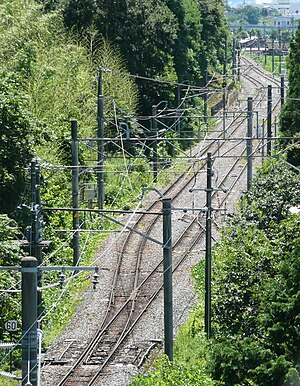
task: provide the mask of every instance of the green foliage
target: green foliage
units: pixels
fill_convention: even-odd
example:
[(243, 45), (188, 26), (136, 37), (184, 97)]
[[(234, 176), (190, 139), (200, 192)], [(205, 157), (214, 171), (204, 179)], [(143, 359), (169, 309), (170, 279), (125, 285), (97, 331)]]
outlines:
[[(7, 266), (20, 264), (21, 251), (19, 246), (16, 242), (17, 239), (18, 229), (15, 222), (6, 215), (0, 213), (0, 266)], [(0, 340), (7, 339), (9, 334), (5, 330), (4, 325), (7, 320), (13, 319), (20, 320), (20, 293), (8, 294), (1, 293), (0, 298), (0, 305), (1, 309), (0, 320)], [(19, 274), (15, 272), (7, 273), (3, 271), (0, 271), (0, 283), (2, 289), (20, 289)]]
[(169, 1), (168, 6), (176, 16), (178, 21), (179, 27), (173, 53), (176, 71), (179, 81), (190, 81), (191, 83), (198, 82), (202, 75), (199, 59), (199, 54), (203, 49), (203, 43), (201, 40), (202, 23), (201, 18), (197, 4), (194, 0), (185, 0), (181, 1)]
[(19, 382), (15, 380), (11, 380), (7, 379), (3, 378), (5, 379), (1, 379), (2, 385), (3, 386), (18, 386), (19, 384)]
[[(137, 103), (137, 92), (133, 80), (120, 74), (127, 71), (117, 51), (104, 41), (94, 38), (92, 28), (81, 39), (97, 45), (97, 55), (94, 49), (84, 48), (80, 41), (75, 41), (65, 31), (60, 10), (44, 14), (42, 7), (32, 0), (12, 0), (8, 2), (0, 0), (0, 29), (1, 37), (0, 58), (5, 70), (1, 70), (0, 83), (0, 128), (1, 132), (0, 157), (0, 187), (1, 211), (15, 209), (21, 196), (24, 203), (30, 204), (30, 182), (25, 173), (25, 168), (33, 155), (42, 157), (42, 177), (41, 196), (44, 207), (68, 207), (72, 206), (71, 185), (71, 170), (56, 167), (62, 164), (69, 165), (71, 157), (70, 140), (71, 133), (69, 120), (76, 118), (79, 122), (79, 136), (94, 136), (97, 119), (97, 79), (99, 66), (112, 68), (118, 74), (104, 73), (104, 91), (107, 98), (105, 112), (108, 121), (117, 114), (134, 115)], [(43, 262), (47, 265), (72, 264), (71, 234), (68, 230), (72, 229), (72, 214), (47, 210), (43, 214), (46, 223), (44, 238), (52, 241), (50, 248), (43, 252)], [(56, 312), (49, 312), (44, 322), (45, 332), (58, 330), (57, 326), (69, 319), (78, 297), (71, 301), (71, 294), (78, 292), (86, 287), (85, 281), (78, 281), (60, 298), (58, 289), (47, 290), (43, 294), (46, 313), (57, 302)], [(15, 319), (20, 317), (20, 300), (18, 295), (3, 296), (1, 323), (3, 328), (3, 320), (8, 318)], [(81, 236), (81, 261), (87, 261), (95, 254), (95, 242), (101, 243), (103, 237), (92, 236), (84, 232)], [(87, 219), (80, 213), (80, 224), (86, 223), (88, 227), (103, 228), (111, 228), (111, 224)], [(14, 276), (1, 273), (1, 286), (8, 289), (16, 283)], [(91, 152), (83, 143), (79, 151), (82, 164), (91, 157)], [(43, 284), (47, 285), (58, 282), (57, 275), (49, 274), (44, 277)], [(81, 182), (93, 182), (93, 175), (86, 173), (81, 176)], [(10, 256), (14, 257), (14, 249), (12, 255), (6, 250), (7, 261), (1, 264), (19, 264), (19, 261), (10, 262)], [(28, 222), (28, 211), (25, 207), (21, 214)], [(128, 195), (120, 205), (129, 205), (130, 199)], [(133, 179), (134, 188), (138, 190), (141, 186)], [(9, 235), (6, 229), (3, 237)], [(134, 129), (134, 122), (129, 123)], [(125, 194), (117, 193), (124, 198)], [(7, 244), (3, 240), (2, 247)]]
[[(39, 153), (44, 157), (46, 153), (52, 163), (56, 154), (57, 143), (64, 144), (65, 139), (70, 137), (70, 119), (78, 119), (82, 135), (89, 136), (95, 132), (97, 108), (97, 74), (99, 66), (108, 66), (115, 71), (121, 72), (125, 70), (119, 54), (106, 43), (101, 41), (95, 37), (92, 28), (86, 31), (82, 39), (86, 46), (76, 41), (65, 32), (61, 12), (57, 11), (43, 14), (41, 9), (34, 1), (14, 0), (0, 3), (0, 31), (3, 43), (0, 48), (0, 59), (7, 70), (18, 72), (19, 86), (28, 96), (29, 107), (32, 114), (45, 125), (41, 137), (45, 144), (45, 148), (41, 147)], [(118, 75), (105, 74), (104, 85), (107, 98), (113, 98), (122, 112), (130, 115), (134, 112), (137, 104), (137, 93), (133, 81)], [(114, 106), (108, 102), (108, 116), (113, 116)], [(44, 152), (52, 141), (54, 153)], [(96, 54), (93, 49), (96, 44), (98, 49)]]
[(289, 207), (297, 205), (299, 201), (299, 175), (290, 171), (283, 162), (270, 160), (261, 168), (258, 176), (253, 182), (253, 188), (247, 193), (245, 195), (241, 203), (241, 214), (245, 220), (256, 225), (261, 229), (267, 229), (273, 223), (278, 223), (287, 216)]
[(32, 156), (33, 152), (34, 144), (36, 144), (39, 132), (37, 125), (29, 113), (27, 100), (25, 96), (19, 91), (20, 85), (17, 81), (15, 74), (0, 70), (0, 171), (0, 212), (11, 213), (17, 205), (24, 183), (24, 168)]
[[(264, 56), (263, 54), (256, 53), (251, 55), (250, 55), (252, 59), (256, 61), (261, 66), (271, 73), (273, 72), (272, 69), (272, 60), (273, 60), (271, 55)], [(280, 76), (281, 72), (286, 66), (285, 58), (281, 57), (281, 61), (279, 56), (275, 54), (274, 59), (274, 74), (278, 76)]]
[[(228, 33), (225, 20), (224, 3), (219, 1), (171, 0), (166, 2), (149, 0), (110, 1), (87, 1), (69, 0), (64, 11), (65, 25), (76, 30), (80, 33), (94, 25), (98, 34), (118, 46), (126, 62), (131, 73), (153, 78), (174, 81), (180, 80), (200, 83), (209, 62), (212, 70), (225, 59), (219, 43), (224, 40), (224, 34)], [(164, 99), (173, 100), (174, 87), (163, 83), (155, 83), (151, 81), (139, 80), (140, 108), (144, 114), (148, 114), (151, 106)]]
[(225, 39), (229, 42), (227, 22), (225, 16), (225, 11), (224, 2), (216, 0), (206, 0), (204, 1), (198, 1), (198, 5), (200, 12), (202, 25), (201, 38), (203, 45), (203, 49), (200, 57), (200, 61), (202, 68), (202, 73), (208, 69), (211, 73), (217, 68), (221, 73), (222, 69), (219, 64), (223, 64), (225, 57)]
[[(84, 1), (70, 0), (65, 9), (65, 24), (69, 27), (76, 27), (79, 31), (94, 24), (96, 27), (100, 36), (110, 41), (118, 46), (126, 62), (131, 73), (137, 74), (150, 77), (163, 77), (167, 78), (173, 72), (171, 59), (173, 43), (174, 44), (178, 27), (176, 19), (168, 7), (162, 1), (144, 0), (135, 1), (131, 0), (125, 2), (121, 0), (115, 1)], [(140, 104), (144, 106), (152, 98), (156, 90), (152, 82), (146, 84), (143, 82), (140, 86)]]
[(299, 203), (300, 185), (300, 176), (278, 161), (267, 162), (255, 180), (252, 189), (242, 201), (240, 213), (234, 216), (225, 229), (223, 237), (214, 250), (213, 277), (213, 337), (208, 364), (211, 374), (217, 385), (250, 385), (263, 386), (270, 384), (277, 386), (292, 384), (299, 378), (298, 353), (300, 334), (298, 326), (299, 295), (300, 291), (299, 282), (300, 218), (289, 214), (288, 208)]
[(205, 367), (206, 362), (205, 359), (208, 348), (206, 340), (203, 333), (203, 324), (199, 321), (203, 320), (202, 311), (197, 308), (187, 324), (181, 327), (175, 342), (174, 353), (174, 361), (170, 364), (166, 356), (162, 356), (154, 361), (146, 375), (137, 376), (130, 385), (133, 386), (145, 386), (150, 385), (167, 386), (171, 385), (186, 386), (202, 385), (200, 386), (212, 386), (214, 383), (207, 374)]
[(204, 261), (202, 261), (193, 269), (193, 275), (199, 285), (197, 287), (197, 291), (199, 295), (199, 302), (190, 316), (188, 322), (180, 327), (174, 343), (174, 360), (170, 364), (165, 356), (161, 356), (155, 359), (149, 368), (146, 368), (145, 374), (135, 377), (134, 381), (129, 385), (133, 386), (161, 385), (168, 386), (166, 385), (192, 386), (196, 385), (211, 386), (215, 384), (207, 372), (206, 360), (207, 354), (210, 349), (208, 342), (205, 337), (203, 324), (204, 318), (204, 310), (203, 306), (204, 294), (203, 290), (204, 272)]
[[(140, 197), (142, 187), (149, 186), (152, 180), (152, 171), (147, 162), (146, 158), (138, 158), (133, 161), (129, 161), (124, 157), (122, 162), (112, 159), (107, 169), (106, 180), (107, 187), (106, 192), (106, 204), (114, 208), (124, 208), (129, 209)], [(118, 155), (122, 157), (122, 154), (116, 154)]]
[(229, 8), (228, 14), (228, 18), (231, 23), (244, 24), (252, 24), (256, 25), (260, 22), (262, 17), (266, 15), (264, 15), (264, 10), (254, 6), (250, 5), (244, 5), (246, 6), (235, 8)]
[[(300, 24), (294, 38), (291, 42), (290, 46), (289, 59), (288, 61), (289, 87), (286, 103), (284, 105), (280, 115), (280, 131), (283, 136), (299, 137), (300, 133), (300, 85), (299, 87), (300, 79)], [(300, 165), (300, 149), (299, 140), (295, 141), (288, 140), (290, 141), (283, 141), (283, 143), (288, 149), (287, 160), (295, 165)]]

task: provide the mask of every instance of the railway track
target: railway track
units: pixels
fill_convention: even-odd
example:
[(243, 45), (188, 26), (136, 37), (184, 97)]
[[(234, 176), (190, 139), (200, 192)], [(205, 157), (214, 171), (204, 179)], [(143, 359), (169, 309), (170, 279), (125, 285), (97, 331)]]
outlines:
[[(136, 367), (141, 366), (143, 360), (155, 346), (157, 342), (150, 342), (142, 348), (126, 344), (127, 339), (135, 328), (143, 319), (163, 289), (163, 265), (161, 247), (161, 242), (155, 244), (146, 237), (161, 240), (162, 228), (161, 204), (160, 200), (155, 200), (145, 211), (149, 213), (133, 217), (134, 224), (130, 227), (138, 232), (129, 232), (118, 247), (118, 256), (105, 315), (91, 339), (83, 345), (71, 343), (60, 356), (61, 363), (65, 363), (65, 369), (63, 377), (54, 384), (59, 386), (76, 385), (89, 386), (102, 384), (102, 380), (109, 372), (108, 368), (113, 363), (130, 363)], [(190, 189), (195, 186), (205, 187), (205, 158), (208, 151), (212, 153), (215, 160), (214, 169), (222, 168), (223, 172), (215, 179), (215, 187), (220, 189), (226, 187), (228, 192), (221, 197), (219, 193), (213, 193), (213, 206), (217, 209), (222, 208), (227, 201), (236, 199), (235, 188), (239, 185), (245, 186), (245, 140), (236, 143), (224, 140), (224, 133), (227, 139), (238, 137), (245, 137), (245, 125), (246, 117), (245, 113), (238, 113), (226, 127), (226, 133), (218, 129), (209, 135), (215, 137), (216, 141), (204, 140), (193, 152), (193, 158), (186, 171), (179, 176), (163, 193), (163, 196), (172, 198), (173, 206), (178, 208), (191, 207), (195, 210), (187, 213), (183, 210), (174, 211), (173, 218), (174, 229), (173, 234), (173, 272), (175, 276), (192, 251), (203, 242), (204, 230), (201, 220), (202, 212), (196, 209), (205, 207), (204, 196), (189, 193)], [(244, 76), (248, 83), (253, 85), (252, 93), (255, 108), (260, 110), (261, 100), (264, 96), (265, 88), (261, 82), (253, 74), (254, 69), (249, 67)], [(255, 153), (262, 146), (260, 137), (255, 144)], [(273, 107), (277, 108), (276, 100)], [(146, 236), (141, 238), (141, 232)], [(180, 226), (174, 225), (180, 222)]]

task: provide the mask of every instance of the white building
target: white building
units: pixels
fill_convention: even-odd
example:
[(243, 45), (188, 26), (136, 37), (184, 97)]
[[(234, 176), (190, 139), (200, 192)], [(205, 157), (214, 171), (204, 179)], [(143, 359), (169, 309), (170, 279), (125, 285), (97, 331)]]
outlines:
[(282, 16), (278, 16), (274, 18), (274, 26), (275, 26), (279, 29), (288, 29), (292, 27), (293, 20), (292, 16), (288, 15), (284, 15)]
[(273, 0), (272, 5), (282, 14), (296, 14), (300, 13), (300, 1), (298, 0)]
[(290, 0), (274, 0), (273, 2), (273, 6), (282, 14), (287, 14), (289, 13), (290, 5)]

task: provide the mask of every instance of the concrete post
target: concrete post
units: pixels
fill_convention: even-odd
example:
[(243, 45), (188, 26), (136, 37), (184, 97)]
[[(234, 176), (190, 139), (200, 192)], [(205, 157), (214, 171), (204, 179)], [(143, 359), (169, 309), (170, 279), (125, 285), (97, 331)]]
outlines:
[(281, 103), (281, 108), (283, 107), (285, 100), (285, 88), (284, 90), (285, 84), (285, 79), (284, 75), (281, 75), (281, 89), (280, 87), (281, 93), (281, 99), (280, 97)]
[(212, 245), (211, 241), (212, 217), (211, 215), (212, 211), (212, 190), (213, 192), (212, 183), (212, 178), (213, 174), (212, 167), (212, 162), (211, 153), (207, 153), (207, 177), (206, 200), (206, 249), (205, 272), (205, 331), (207, 339), (209, 339), (211, 335), (211, 253)]
[(98, 167), (97, 174), (98, 196), (98, 205), (99, 209), (103, 209), (104, 205), (105, 197), (104, 172), (104, 139), (103, 141), (104, 135), (104, 100), (103, 91), (102, 72), (103, 74), (102, 68), (99, 69), (98, 88), (98, 122), (97, 135), (98, 143), (97, 141), (98, 147)]
[(248, 101), (247, 124), (247, 147), (246, 145), (247, 151), (247, 190), (250, 190), (252, 182), (253, 166), (252, 144), (253, 126), (253, 98), (249, 96)]
[[(72, 152), (72, 203), (74, 210), (79, 208), (79, 182), (78, 163), (79, 165), (78, 156), (78, 129), (77, 120), (71, 121), (72, 138), (71, 142)], [(79, 212), (76, 210), (73, 213), (73, 228), (74, 232), (73, 237), (73, 265), (76, 266), (79, 260), (79, 251), (80, 244), (79, 235)]]
[(272, 129), (272, 87), (270, 84), (268, 87), (268, 92), (267, 111), (267, 155), (270, 156), (271, 154), (271, 147)]
[(153, 181), (155, 182), (157, 181), (158, 171), (158, 155), (157, 136), (157, 106), (152, 106), (152, 134), (152, 151), (153, 175)]
[(22, 386), (37, 386), (37, 259), (34, 257), (24, 257), (21, 262), (22, 284)]
[(171, 212), (171, 199), (162, 199), (163, 207), (163, 248), (164, 270), (164, 325), (165, 347), (165, 353), (168, 357), (171, 362), (173, 359), (173, 311), (172, 288), (172, 235)]

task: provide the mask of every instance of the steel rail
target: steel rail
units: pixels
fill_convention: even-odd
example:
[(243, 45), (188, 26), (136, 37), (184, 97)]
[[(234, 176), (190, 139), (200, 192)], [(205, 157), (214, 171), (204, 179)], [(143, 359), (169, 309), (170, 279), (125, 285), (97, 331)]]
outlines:
[[(137, 296), (137, 292), (149, 279), (152, 276), (151, 273), (142, 281), (141, 285), (137, 285), (137, 274), (135, 274), (134, 285), (135, 293), (135, 297), (130, 296), (119, 310), (111, 319), (107, 325), (103, 323), (98, 332), (98, 336), (90, 343), (87, 350), (82, 354), (77, 362), (70, 370), (57, 386), (66, 384), (68, 376), (74, 372), (75, 368), (79, 366), (82, 361), (87, 358), (87, 353), (90, 354), (96, 346), (99, 339), (108, 328), (111, 323), (117, 318), (129, 303)], [(124, 340), (126, 338), (137, 322), (142, 317), (142, 313), (138, 320), (137, 320), (130, 324), (130, 327), (128, 321), (125, 326), (126, 330), (123, 334), (123, 336), (118, 339), (118, 345), (115, 346), (110, 358), (106, 359), (105, 363), (93, 378), (89, 385), (92, 385), (94, 381), (99, 375), (105, 366), (114, 354), (119, 346)], [(177, 241), (175, 242), (174, 246), (175, 250), (177, 246), (194, 224), (190, 224), (185, 230)], [(162, 287), (162, 284), (150, 297), (149, 305), (158, 294)], [(115, 289), (116, 282), (120, 267), (119, 262), (116, 270), (113, 288), (114, 291)], [(114, 297), (113, 290), (107, 310), (107, 315), (109, 314), (109, 310), (113, 303)], [(180, 192), (182, 192), (186, 187), (195, 177), (194, 175), (190, 178), (188, 178), (188, 182), (181, 187)], [(138, 226), (147, 215), (141, 213), (141, 215), (134, 226)], [(164, 191), (164, 195), (172, 193), (171, 192), (174, 188), (174, 184)], [(127, 236), (122, 248), (123, 250), (129, 241), (129, 238), (132, 237), (130, 232)], [(216, 144), (212, 143), (201, 150), (202, 154)], [(195, 165), (195, 164), (199, 162), (198, 160), (187, 168), (189, 173)], [(202, 236), (197, 235), (197, 240), (193, 241), (192, 245), (196, 245)], [(180, 181), (185, 179), (186, 171), (177, 179)], [(235, 132), (243, 124), (244, 118), (233, 131)], [(218, 144), (217, 149), (214, 149), (214, 155), (223, 147)], [(140, 252), (144, 248), (145, 242), (143, 238), (140, 248)], [(148, 209), (150, 210), (158, 204), (156, 200)], [(155, 272), (162, 263), (161, 260), (152, 272)], [(149, 233), (158, 219), (158, 215), (154, 221), (152, 226), (149, 229)], [(239, 178), (244, 173), (245, 165), (243, 169), (240, 173)], [(175, 264), (174, 272), (178, 268), (179, 264)], [(239, 159), (237, 159), (231, 169), (238, 163)], [(187, 250), (186, 256), (189, 254), (190, 250), (193, 246)], [(136, 267), (138, 269), (140, 262), (137, 262)], [(228, 128), (234, 125), (233, 121), (228, 127)], [(234, 121), (236, 122), (240, 117), (237, 117)], [(120, 261), (121, 261), (122, 253), (118, 255), (120, 256)], [(239, 181), (236, 178), (235, 184)], [(229, 170), (226, 176), (230, 174)], [(148, 305), (145, 309), (146, 309), (150, 306)]]

